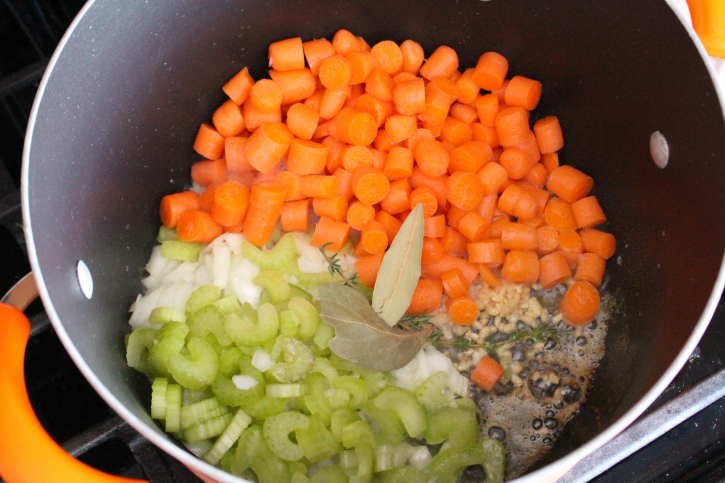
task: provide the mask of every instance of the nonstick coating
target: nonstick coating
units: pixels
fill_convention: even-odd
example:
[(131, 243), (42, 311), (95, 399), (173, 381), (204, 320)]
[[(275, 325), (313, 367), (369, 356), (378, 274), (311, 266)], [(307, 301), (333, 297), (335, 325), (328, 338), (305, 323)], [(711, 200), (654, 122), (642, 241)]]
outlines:
[[(128, 308), (142, 288), (140, 281), (159, 225), (158, 206), (161, 197), (189, 186), (189, 165), (200, 158), (190, 148), (200, 122), (210, 122), (212, 111), (226, 99), (219, 86), (246, 65), (255, 79), (266, 75), (268, 43), (290, 37), (329, 38), (342, 27), (364, 37), (372, 45), (383, 39), (415, 39), (429, 55), (440, 44), (458, 51), (462, 67), (474, 67), (480, 53), (493, 50), (510, 59), (510, 72), (538, 79), (545, 85), (541, 103), (531, 116), (557, 115), (567, 142), (560, 154), (562, 163), (575, 165), (595, 178), (594, 191), (611, 219), (604, 228), (617, 236), (618, 252), (608, 264), (608, 290), (616, 296), (619, 308), (611, 325), (606, 353), (584, 411), (567, 426), (547, 462), (569, 453), (614, 423), (656, 383), (685, 344), (709, 299), (721, 265), (725, 240), (725, 162), (725, 128), (722, 109), (705, 65), (689, 35), (665, 1), (617, 0), (583, 2), (576, 0), (349, 1), (130, 1), (97, 0), (85, 13), (64, 45), (42, 92), (26, 152), (24, 206), (37, 256), (36, 273), (41, 275), (50, 298), (45, 301), (94, 375), (132, 414), (155, 427), (148, 415), (149, 389), (144, 377), (126, 367), (123, 338), (128, 331)], [(671, 156), (667, 169), (656, 168), (649, 154), (649, 136), (660, 130), (669, 141)], [(87, 302), (76, 285), (76, 261), (85, 260), (96, 282), (93, 298)]]

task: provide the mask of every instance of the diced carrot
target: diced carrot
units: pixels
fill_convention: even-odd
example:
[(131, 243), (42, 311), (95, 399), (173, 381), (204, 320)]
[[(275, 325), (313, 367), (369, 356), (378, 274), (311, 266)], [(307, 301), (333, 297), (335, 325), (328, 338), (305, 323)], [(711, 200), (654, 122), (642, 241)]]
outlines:
[(349, 237), (350, 227), (347, 223), (341, 221), (337, 221), (323, 215), (317, 224), (311, 242), (311, 246), (319, 247), (326, 244), (331, 243), (326, 249), (335, 252), (339, 252), (345, 245)]
[(423, 62), (425, 57), (423, 48), (417, 42), (410, 40), (405, 40), (400, 46), (402, 57), (402, 67), (403, 71), (417, 75)]
[(219, 134), (225, 137), (236, 136), (242, 133), (245, 128), (241, 107), (231, 100), (228, 100), (217, 109), (214, 113), (212, 119), (214, 126)]
[(510, 179), (518, 180), (523, 178), (531, 169), (536, 162), (524, 151), (516, 147), (510, 147), (504, 149), (499, 162), (502, 167), (506, 170)]
[[(214, 193), (220, 184), (212, 184), (207, 187), (199, 197), (199, 209), (206, 212), (210, 213), (212, 208), (213, 204)], [(162, 209), (162, 221), (163, 219), (163, 207)]]
[(464, 122), (449, 116), (445, 118), (443, 126), (439, 138), (440, 141), (445, 142), (449, 142), (456, 147), (472, 140), (472, 130), (470, 126)]
[(546, 255), (555, 251), (559, 244), (559, 234), (557, 230), (550, 226), (542, 226), (537, 229), (537, 252), (541, 255)]
[(418, 77), (413, 74), (408, 72), (400, 72), (396, 74), (395, 74), (392, 79), (395, 86), (396, 86), (417, 78)]
[(376, 213), (375, 220), (383, 225), (388, 235), (388, 243), (391, 244), (400, 229), (402, 225), (402, 222), (393, 216), (388, 213), (384, 211), (380, 211)]
[(600, 295), (596, 288), (591, 284), (585, 281), (578, 281), (571, 285), (560, 302), (559, 309), (565, 321), (571, 325), (580, 326), (587, 324), (595, 318), (600, 306)]
[(373, 52), (352, 52), (345, 56), (352, 68), (352, 74), (350, 80), (350, 84), (353, 85), (364, 83), (368, 76), (381, 65)]
[(282, 90), (279, 84), (270, 79), (260, 79), (252, 86), (248, 101), (254, 108), (263, 113), (275, 113), (279, 111), (282, 103)]
[(593, 179), (579, 170), (570, 166), (560, 166), (551, 172), (547, 185), (547, 189), (552, 193), (570, 203), (573, 203), (585, 197), (589, 192), (593, 186)]
[(331, 119), (339, 113), (344, 106), (350, 91), (350, 86), (346, 86), (341, 89), (332, 89), (326, 88), (323, 93), (321, 100), (320, 99), (319, 114), (320, 118), (325, 119)]
[(388, 152), (394, 147), (401, 147), (402, 143), (393, 144), (389, 139), (384, 129), (379, 129), (373, 144), (375, 148), (381, 151)]
[(359, 257), (355, 265), (355, 271), (358, 275), (360, 282), (367, 287), (374, 287), (380, 267), (382, 263), (385, 253), (371, 254)]
[(451, 81), (444, 77), (439, 77), (428, 83), (425, 87), (425, 108), (419, 115), (421, 120), (434, 124), (439, 124), (443, 122), (448, 114), (450, 107), (460, 94), (459, 88)]
[(385, 125), (385, 130), (391, 143), (399, 143), (407, 139), (417, 131), (417, 120), (415, 116), (411, 115), (405, 115), (395, 114), (387, 118)]
[(333, 177), (334, 175), (338, 180), (338, 190), (335, 195), (344, 196), (349, 200), (354, 197), (351, 186), (352, 180), (352, 174), (348, 172), (342, 168), (339, 168), (334, 171)]
[(288, 171), (283, 171), (275, 177), (275, 180), (285, 185), (287, 189), (285, 196), (285, 201), (296, 201), (301, 200), (306, 197), (302, 193), (301, 175)]
[(550, 116), (538, 120), (533, 126), (533, 130), (541, 153), (546, 154), (553, 153), (560, 150), (564, 145), (563, 135), (559, 121), (556, 116)]
[(500, 144), (505, 147), (516, 146), (526, 141), (531, 131), (529, 127), (527, 111), (522, 107), (507, 107), (500, 111), (496, 117), (495, 122), (496, 131)]
[(392, 147), (388, 153), (383, 173), (391, 181), (412, 177), (414, 160), (412, 151), (409, 149), (401, 147)]
[(224, 85), (222, 89), (230, 98), (233, 101), (238, 105), (242, 105), (249, 97), (250, 90), (254, 82), (249, 74), (247, 66), (245, 67)]
[(243, 223), (246, 215), (249, 203), (249, 191), (246, 187), (235, 181), (226, 181), (219, 186), (215, 191), (212, 206), (211, 214), (214, 221), (223, 226), (228, 227)]
[(257, 170), (264, 173), (268, 173), (274, 170), (279, 162), (287, 152), (294, 137), (287, 127), (280, 122), (264, 122), (250, 137), (245, 148), (245, 152), (248, 162)]
[(505, 94), (505, 102), (507, 106), (520, 106), (530, 111), (536, 108), (540, 99), (542, 92), (542, 86), (541, 82), (521, 76), (514, 76), (509, 82)]
[(366, 204), (373, 205), (382, 201), (387, 196), (390, 189), (390, 182), (381, 171), (373, 167), (364, 167), (356, 170), (353, 174), (351, 187), (354, 194), (359, 200)]
[(537, 248), (537, 233), (534, 227), (520, 223), (509, 223), (504, 228), (501, 234), (501, 247), (506, 250), (525, 250), (532, 251)]
[(497, 193), (499, 189), (508, 179), (508, 173), (499, 163), (489, 162), (482, 167), (477, 174), (482, 183), (483, 187), (484, 196)]
[(286, 124), (291, 133), (302, 139), (310, 140), (318, 125), (320, 116), (318, 112), (300, 103), (291, 105), (287, 112)]
[(180, 240), (190, 242), (209, 243), (222, 234), (222, 227), (212, 219), (211, 215), (205, 212), (198, 210), (188, 210), (182, 214), (178, 220), (176, 227), (177, 234)]
[(462, 234), (471, 242), (476, 242), (483, 239), (490, 224), (485, 220), (475, 211), (470, 211), (461, 219), (456, 228)]
[(328, 173), (333, 173), (337, 171), (337, 169), (341, 167), (341, 160), (340, 155), (347, 144), (338, 140), (331, 136), (324, 137), (321, 142), (330, 148), (326, 164), (326, 169)]
[(575, 230), (578, 228), (576, 220), (572, 209), (571, 204), (559, 198), (554, 198), (549, 200), (544, 211), (544, 217), (545, 223), (558, 231)]
[(436, 215), (424, 219), (424, 236), (428, 237), (441, 238), (446, 235), (446, 224), (445, 215)]
[(348, 207), (348, 199), (344, 196), (334, 196), (330, 198), (313, 198), (313, 209), (316, 215), (321, 217), (326, 216), (338, 221), (345, 221), (347, 217)]
[(555, 153), (551, 153), (543, 154), (541, 161), (547, 171), (549, 176), (555, 169), (559, 167), (558, 153), (554, 152)]
[(303, 101), (314, 94), (316, 91), (316, 79), (310, 70), (306, 68), (287, 71), (269, 70), (270, 76), (280, 88), (282, 93), (281, 104), (287, 105)]
[(364, 249), (361, 242), (359, 240), (358, 242), (353, 250), (353, 256), (359, 259), (360, 258), (369, 255)]
[(296, 138), (291, 141), (287, 158), (287, 169), (292, 172), (300, 175), (319, 174), (324, 172), (329, 152), (329, 148), (323, 144), (303, 139)]
[(269, 47), (269, 57), (270, 65), (274, 70), (286, 71), (304, 68), (304, 64), (305, 60), (302, 41), (300, 37), (283, 40), (272, 43)]
[(456, 228), (460, 222), (471, 210), (464, 210), (459, 208), (455, 206), (450, 206), (450, 207), (447, 213), (447, 218), (449, 226)]
[(225, 178), (225, 181), (235, 181), (250, 189), (253, 184), (254, 184), (256, 176), (252, 171), (242, 172), (232, 172), (227, 170)]
[(486, 52), (480, 56), (473, 74), (473, 80), (480, 88), (491, 91), (494, 91), (501, 88), (508, 70), (508, 62), (506, 58), (499, 54), (494, 52)]
[(445, 117), (443, 116), (441, 121), (432, 122), (428, 121), (424, 121), (422, 127), (430, 132), (434, 139), (439, 136), (442, 130)]
[(485, 264), (478, 264), (479, 272), (484, 282), (491, 287), (499, 287), (503, 286), (503, 282), (494, 274), (490, 267)]
[(486, 94), (475, 100), (475, 105), (480, 123), (484, 126), (495, 127), (495, 121), (496, 117), (500, 111), (500, 106), (497, 94)]
[(539, 150), (535, 135), (532, 131), (529, 131), (526, 140), (522, 143), (518, 145), (513, 146), (525, 152), (533, 162), (533, 163), (537, 163), (541, 158), (541, 154)]
[(371, 220), (362, 227), (360, 240), (365, 251), (371, 254), (383, 253), (388, 248), (388, 237), (385, 228), (381, 223), (374, 220)]
[(246, 239), (251, 243), (257, 246), (262, 246), (268, 242), (273, 232), (278, 218), (279, 218), (284, 201), (287, 194), (287, 186), (277, 181), (268, 181), (253, 185), (250, 195), (249, 206), (245, 222), (243, 233)]
[(537, 215), (532, 218), (526, 219), (518, 219), (517, 222), (520, 223), (533, 227), (535, 229), (537, 229), (545, 224), (542, 216), (538, 215)]
[[(502, 240), (496, 239), (485, 239), (478, 242), (467, 244), (468, 260), (472, 263), (481, 263), (497, 265), (503, 262), (503, 255)], [(512, 223), (511, 225), (516, 225)]]
[(354, 85), (349, 85), (349, 95), (347, 100), (345, 104), (346, 107), (354, 107), (355, 104), (358, 98), (365, 94), (365, 88), (364, 84), (358, 84)]
[(446, 303), (446, 309), (449, 316), (454, 323), (458, 325), (469, 325), (476, 321), (479, 315), (479, 310), (473, 298), (468, 293), (460, 296), (448, 299)]
[(450, 78), (458, 68), (459, 62), (458, 56), (454, 49), (446, 46), (439, 46), (430, 56), (420, 69), (419, 74), (429, 81), (440, 77), (445, 78)]
[(512, 183), (506, 187), (499, 198), (497, 208), (502, 212), (506, 214), (515, 216), (516, 206), (520, 197), (527, 193), (519, 186)]
[(265, 112), (257, 109), (250, 99), (243, 104), (242, 108), (246, 129), (251, 132), (255, 132), (264, 122), (281, 122), (282, 118), (280, 109), (269, 112)]
[(355, 201), (351, 203), (350, 202), (346, 216), (346, 221), (354, 230), (361, 230), (369, 222), (374, 220), (376, 212), (374, 207), (363, 203), (359, 201)]
[(554, 252), (542, 257), (539, 261), (539, 281), (543, 288), (546, 289), (553, 287), (567, 280), (572, 274), (567, 258), (560, 252)]
[(465, 171), (456, 171), (448, 177), (446, 188), (446, 196), (449, 202), (454, 206), (463, 210), (472, 210), (479, 205), (484, 195), (484, 186), (481, 180), (476, 173)]
[(453, 268), (459, 268), (468, 282), (472, 283), (478, 275), (478, 269), (476, 265), (450, 253), (446, 252), (440, 259), (432, 263), (422, 264), (421, 269), (422, 276), (434, 279), (441, 279), (444, 273)]
[(342, 142), (359, 146), (367, 146), (372, 142), (377, 134), (377, 125), (372, 115), (354, 108), (344, 107), (336, 117), (331, 121), (330, 134)]
[(387, 159), (389, 153), (382, 151), (369, 147), (366, 147), (371, 153), (373, 160), (373, 167), (383, 172)]
[(225, 140), (225, 151), (226, 167), (227, 171), (236, 172), (246, 172), (253, 171), (254, 167), (247, 161), (245, 150), (248, 139), (247, 137), (227, 137)]
[(365, 147), (359, 146), (346, 146), (340, 153), (340, 158), (342, 167), (349, 172), (353, 173), (358, 169), (366, 167), (373, 167), (373, 156), (370, 150)]
[(315, 76), (319, 76), (319, 67), (323, 60), (335, 54), (335, 51), (331, 43), (325, 39), (315, 39), (315, 40), (304, 42), (303, 45), (304, 54), (311, 71)]
[(185, 192), (176, 193), (164, 196), (161, 201), (160, 208), (160, 215), (162, 223), (168, 228), (175, 228), (181, 215), (187, 211), (192, 210), (201, 210), (200, 197), (195, 191), (183, 191)]
[(224, 137), (218, 133), (214, 127), (204, 123), (202, 123), (197, 134), (193, 147), (194, 150), (201, 155), (210, 160), (220, 159), (224, 153)]
[(605, 222), (606, 221), (606, 217), (596, 197), (594, 196), (590, 196), (581, 199), (571, 204), (571, 208), (578, 228), (591, 228)]
[(395, 215), (411, 209), (411, 203), (410, 199), (412, 190), (408, 178), (405, 178), (391, 182), (389, 191), (386, 197), (379, 203), (382, 210), (392, 215)]
[(417, 188), (421, 186), (429, 186), (436, 194), (437, 201), (440, 209), (444, 208), (447, 203), (446, 195), (447, 177), (444, 175), (436, 178), (426, 175), (419, 166), (414, 166), (412, 175), (410, 179), (410, 183), (413, 188)]
[(377, 127), (381, 127), (390, 116), (394, 114), (396, 110), (395, 105), (392, 101), (387, 101), (381, 100), (371, 95), (371, 94), (364, 93), (356, 99), (354, 105), (355, 109), (369, 113), (375, 120)]
[(535, 163), (526, 175), (521, 180), (528, 183), (537, 188), (543, 188), (545, 185), (548, 177), (548, 173), (546, 169), (542, 163)]
[(295, 232), (293, 231), (305, 232), (309, 227), (310, 216), (309, 215), (309, 210), (311, 201), (309, 198), (302, 200), (285, 202), (281, 210), (281, 220), (282, 230), (286, 232)]
[(339, 182), (337, 177), (329, 175), (307, 175), (301, 177), (301, 190), (303, 196), (313, 198), (331, 198), (337, 195), (339, 188)]
[(337, 54), (324, 59), (320, 64), (319, 79), (326, 88), (331, 89), (340, 90), (349, 84), (353, 73), (351, 64), (346, 58), (341, 55)]
[(478, 115), (475, 107), (465, 104), (459, 102), (455, 102), (451, 107), (449, 111), (450, 117), (456, 119), (469, 125), (473, 123), (478, 121)]
[(352, 52), (359, 52), (364, 50), (364, 46), (360, 39), (347, 30), (341, 29), (333, 36), (332, 45), (336, 53), (340, 55), (346, 55)]
[(550, 195), (548, 191), (539, 188), (526, 182), (522, 181), (522, 182), (515, 183), (533, 197), (535, 201), (536, 205), (536, 212), (537, 216), (543, 216), (545, 208), (549, 201)]
[(435, 138), (429, 130), (422, 128), (418, 128), (414, 134), (403, 142), (403, 146), (411, 150), (411, 152), (414, 152), (415, 148), (419, 142), (425, 139), (431, 140)]
[(445, 252), (454, 255), (460, 256), (466, 253), (468, 240), (459, 232), (455, 228), (448, 226), (446, 229), (446, 233), (441, 239), (441, 244), (443, 247)]
[(424, 237), (422, 250), (421, 261), (423, 263), (435, 263), (440, 257), (444, 255), (444, 251), (442, 246), (439, 240), (435, 238), (428, 237)]
[(511, 221), (507, 215), (499, 218), (494, 218), (485, 236), (487, 238), (501, 238), (504, 229)]
[(514, 283), (535, 283), (539, 277), (539, 262), (538, 257), (535, 252), (531, 251), (517, 250), (511, 250), (505, 254), (502, 272), (503, 277), (508, 281)]
[(440, 280), (435, 280), (420, 278), (417, 284), (410, 304), (407, 310), (408, 314), (420, 314), (424, 312), (432, 312), (439, 306), (442, 296), (443, 290), (443, 286)]
[(372, 47), (371, 52), (377, 59), (380, 65), (388, 74), (393, 75), (401, 71), (402, 69), (403, 56), (400, 48), (396, 43), (389, 40), (384, 40)]
[(505, 103), (505, 93), (509, 83), (509, 80), (504, 80), (500, 88), (492, 91), (493, 94), (496, 94), (499, 100), (500, 104), (504, 105)]
[(606, 262), (602, 257), (594, 253), (584, 253), (580, 255), (574, 277), (575, 281), (586, 281), (597, 287), (601, 284), (605, 272)]
[[(495, 127), (485, 126), (479, 122), (471, 124), (472, 134), (472, 140), (484, 142), (489, 145), (493, 149), (500, 148), (500, 143), (498, 140), (498, 135)], [(497, 157), (491, 160), (496, 162), (499, 158)]]
[(484, 219), (490, 223), (492, 222), (496, 209), (498, 199), (497, 194), (493, 193), (483, 197), (479, 204), (477, 209), (479, 213)]
[(559, 244), (557, 249), (564, 254), (572, 267), (576, 266), (580, 254), (582, 254), (584, 250), (582, 240), (579, 234), (573, 230), (566, 230), (559, 233)]
[(469, 68), (464, 71), (459, 79), (455, 81), (460, 93), (457, 99), (460, 103), (466, 104), (470, 104), (475, 101), (480, 89), (473, 79), (474, 68)]
[(416, 145), (414, 153), (415, 160), (423, 173), (429, 177), (436, 178), (443, 176), (447, 172), (450, 161), (450, 156), (440, 142), (436, 140), (422, 140)]
[(472, 382), (486, 391), (491, 392), (505, 372), (504, 368), (490, 356), (486, 355), (482, 359), (471, 374), (471, 382)]
[(226, 175), (226, 163), (224, 159), (218, 159), (214, 160), (205, 160), (194, 163), (191, 168), (191, 177), (194, 182), (199, 185), (204, 186), (215, 184), (220, 184), (225, 181)]
[(322, 97), (326, 88), (324, 86), (318, 87), (318, 88), (314, 94), (306, 99), (302, 104), (307, 107), (311, 109), (319, 114), (320, 105)]
[(410, 194), (409, 200), (410, 204), (410, 209), (412, 210), (419, 204), (423, 204), (424, 219), (432, 216), (437, 212), (438, 206), (435, 192), (429, 187), (425, 186), (422, 186), (414, 189)]
[(452, 298), (458, 297), (467, 294), (469, 289), (469, 284), (463, 275), (460, 269), (456, 267), (444, 273), (442, 277), (442, 281), (444, 289), (447, 295)]
[(612, 234), (589, 228), (580, 230), (579, 234), (581, 238), (584, 250), (590, 253), (594, 253), (606, 260), (612, 257), (616, 250), (616, 239)]
[(370, 74), (366, 80), (365, 85), (365, 92), (381, 100), (388, 101), (393, 101), (393, 90), (395, 86), (391, 76), (386, 72), (384, 68), (379, 67)]

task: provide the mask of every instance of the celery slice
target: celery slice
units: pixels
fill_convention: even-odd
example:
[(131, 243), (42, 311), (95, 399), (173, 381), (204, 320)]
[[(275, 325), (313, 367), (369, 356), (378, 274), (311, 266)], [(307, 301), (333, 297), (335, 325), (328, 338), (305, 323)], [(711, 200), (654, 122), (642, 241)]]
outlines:
[(175, 260), (196, 262), (198, 259), (202, 249), (203, 245), (200, 243), (189, 242), (177, 240), (167, 240), (162, 242), (161, 256), (165, 258)]
[(299, 397), (305, 394), (304, 385), (300, 384), (266, 384), (266, 396), (273, 398), (294, 398)]
[(221, 434), (232, 420), (232, 414), (225, 414), (217, 418), (209, 420), (183, 430), (183, 435), (187, 443), (192, 444), (207, 439), (215, 437)]
[(376, 440), (379, 444), (396, 445), (402, 443), (405, 438), (405, 429), (403, 425), (391, 410), (378, 408), (373, 402), (370, 402), (363, 407), (365, 412), (373, 421), (372, 426), (376, 434)]
[(149, 350), (149, 354), (148, 363), (155, 374), (166, 376), (171, 376), (167, 366), (168, 360), (174, 355), (179, 353), (184, 346), (186, 337), (190, 329), (186, 325), (178, 322), (169, 322), (162, 327), (156, 334), (156, 342)]
[(161, 225), (158, 233), (157, 240), (159, 243), (163, 243), (165, 241), (174, 240), (178, 240), (178, 236), (175, 228), (168, 228), (163, 225)]
[(425, 413), (423, 408), (412, 393), (399, 387), (391, 386), (382, 391), (374, 400), (375, 406), (382, 409), (389, 409), (393, 411), (398, 418), (403, 424), (409, 436), (415, 438), (422, 434), (425, 430), (427, 425)]
[(211, 304), (221, 297), (221, 289), (214, 285), (206, 285), (208, 286), (203, 286), (195, 290), (191, 295), (186, 304), (186, 316), (190, 317), (199, 310), (204, 307)]
[(236, 344), (248, 347), (253, 347), (262, 345), (274, 339), (277, 334), (279, 327), (279, 323), (277, 313), (273, 305), (267, 303), (260, 306), (257, 313), (251, 313), (243, 308), (241, 315), (237, 313), (233, 313), (226, 316), (224, 324), (224, 328), (227, 333)]
[(448, 390), (449, 380), (448, 373), (441, 371), (434, 374), (427, 379), (416, 389), (415, 394), (418, 400), (428, 411), (445, 405), (451, 402), (453, 394)]
[(335, 369), (327, 358), (321, 357), (315, 357), (314, 362), (314, 366), (313, 371), (322, 374), (326, 379), (328, 384), (332, 385), (334, 380), (339, 376), (337, 369)]
[(291, 478), (291, 474), (289, 464), (276, 456), (270, 449), (263, 437), (261, 428), (256, 425), (252, 425), (245, 430), (240, 437), (237, 446), (236, 454), (231, 466), (232, 473), (236, 475), (242, 475), (248, 469), (252, 470), (260, 483), (269, 483), (288, 482)]
[(298, 267), (295, 260), (294, 266), (285, 270), (285, 273), (296, 278), (298, 287), (315, 287), (320, 284), (335, 281), (339, 281), (342, 279), (337, 275), (332, 276), (329, 272), (315, 273), (309, 273), (301, 272)]
[(286, 461), (299, 461), (304, 455), (303, 450), (298, 445), (291, 442), (289, 438), (290, 433), (299, 429), (306, 429), (311, 425), (308, 417), (296, 411), (286, 411), (271, 417), (265, 420), (263, 426), (263, 435), (270, 449), (280, 458)]
[(292, 284), (289, 284), (290, 290), (290, 298), (296, 297), (303, 298), (312, 304), (313, 301), (313, 297), (310, 293), (296, 285)]
[(276, 353), (282, 358), (282, 361), (276, 363), (265, 372), (266, 376), (282, 383), (290, 383), (298, 381), (304, 378), (311, 373), (314, 365), (314, 356), (310, 348), (298, 339), (280, 337), (276, 343), (271, 356), (273, 360), (277, 359)]
[(217, 399), (213, 397), (187, 406), (182, 406), (180, 411), (181, 419), (181, 428), (185, 429), (219, 417), (228, 413), (227, 408), (220, 403)]
[(309, 428), (296, 430), (295, 434), (298, 444), (302, 448), (304, 455), (311, 463), (315, 463), (324, 459), (332, 456), (340, 452), (340, 445), (337, 441), (334, 436), (327, 428), (318, 415), (313, 414), (310, 418), (310, 424)]
[(267, 297), (270, 303), (275, 304), (280, 303), (286, 300), (290, 297), (290, 288), (288, 283), (279, 272), (271, 270), (263, 270), (253, 281), (253, 283), (264, 288)]
[(182, 397), (182, 406), (186, 406), (209, 399), (215, 397), (209, 388), (207, 388), (201, 391), (194, 391), (187, 388), (183, 388)]
[(184, 312), (173, 307), (157, 307), (150, 312), (149, 319), (149, 323), (158, 325), (170, 322), (175, 322), (186, 323), (186, 317)]
[(342, 408), (333, 412), (331, 416), (331, 430), (333, 434), (338, 441), (342, 441), (342, 432), (344, 427), (354, 422), (361, 420), (360, 416), (356, 412), (346, 408)]
[(168, 360), (167, 366), (169, 371), (176, 381), (185, 387), (195, 390), (200, 390), (209, 385), (214, 381), (218, 373), (218, 355), (212, 346), (205, 340), (197, 336), (192, 335), (187, 344), (190, 354), (190, 358), (179, 353), (171, 356)]
[(352, 474), (357, 470), (358, 464), (357, 457), (354, 450), (344, 450), (339, 454), (340, 465), (347, 473)]
[(229, 378), (240, 373), (242, 366), (246, 367), (247, 365), (251, 365), (251, 358), (243, 353), (238, 347), (231, 347), (224, 350), (219, 356), (219, 373)]
[(456, 450), (462, 450), (475, 443), (478, 437), (479, 432), (475, 410), (464, 408), (449, 408), (445, 407), (430, 411), (428, 418), (428, 425), (424, 433), (424, 437), (427, 443), (431, 445), (440, 444), (447, 440), (450, 441), (451, 449)]
[(387, 387), (391, 386), (392, 382), (389, 373), (385, 372), (371, 372), (371, 373), (363, 376), (363, 380), (367, 386), (369, 398), (374, 398), (379, 394)]
[(426, 483), (424, 476), (420, 471), (410, 466), (402, 466), (376, 474), (373, 480), (374, 483)]
[(217, 343), (222, 346), (227, 346), (231, 345), (232, 341), (225, 331), (224, 326), (225, 317), (221, 310), (211, 304), (198, 310), (188, 319), (188, 323), (191, 335), (195, 335), (205, 339), (211, 334), (213, 334)]
[(362, 443), (369, 443), (373, 448), (376, 444), (376, 439), (371, 427), (366, 421), (358, 420), (343, 427), (341, 435), (341, 438), (343, 446), (348, 449), (359, 446)]
[(310, 479), (310, 483), (348, 483), (348, 477), (345, 472), (341, 467), (329, 465), (322, 468)]
[(252, 418), (242, 410), (239, 409), (221, 435), (216, 441), (212, 447), (202, 458), (213, 465), (216, 465), (224, 455), (239, 438), (243, 431), (248, 427), (252, 420)]
[(127, 364), (131, 367), (139, 370), (146, 368), (149, 355), (149, 350), (153, 345), (157, 333), (157, 329), (147, 328), (138, 328), (132, 332), (128, 338), (126, 357), (127, 355)]
[(167, 388), (166, 401), (167, 406), (166, 411), (166, 424), (165, 428), (166, 432), (174, 433), (180, 431), (181, 427), (180, 422), (180, 413), (182, 397), (182, 386), (175, 384), (169, 384)]
[(249, 242), (245, 240), (242, 245), (242, 255), (263, 270), (274, 270), (281, 271), (294, 265), (296, 268), (296, 261), (297, 257), (294, 238), (292, 234), (285, 234), (271, 250), (263, 251)]
[(374, 448), (375, 462), (375, 472), (383, 472), (395, 468), (395, 446), (391, 445), (381, 445)]
[(318, 326), (317, 330), (314, 336), (313, 341), (319, 349), (327, 349), (329, 346), (329, 342), (335, 335), (335, 331), (333, 327), (327, 323), (321, 322)]
[(425, 479), (428, 483), (455, 483), (467, 466), (479, 464), (482, 465), (486, 463), (486, 454), (483, 449), (481, 444), (474, 444), (462, 451), (449, 448), (443, 449), (434, 457), (426, 468), (424, 475)]
[(212, 303), (212, 305), (220, 310), (225, 316), (231, 313), (237, 312), (242, 309), (242, 305), (237, 296), (233, 294), (221, 298)]
[(281, 412), (284, 410), (289, 400), (285, 398), (271, 398), (264, 395), (262, 398), (248, 405), (243, 406), (243, 409), (256, 420), (263, 420)]
[(293, 311), (285, 309), (280, 311), (280, 335), (283, 337), (291, 338), (297, 335), (298, 326), (300, 325), (300, 319)]
[(373, 445), (367, 442), (363, 442), (356, 446), (355, 450), (358, 461), (358, 470), (356, 474), (350, 477), (349, 483), (370, 483), (372, 480), (374, 472), (374, 454)]
[(332, 409), (335, 410), (348, 407), (350, 404), (351, 397), (349, 392), (343, 389), (336, 389), (333, 388), (325, 390), (324, 395), (327, 402)]
[(168, 379), (164, 378), (158, 377), (154, 379), (152, 386), (151, 413), (152, 418), (157, 419), (166, 419), (167, 399)]
[(300, 339), (305, 340), (314, 337), (321, 320), (318, 309), (314, 305), (303, 298), (295, 297), (290, 299), (288, 306), (289, 310), (292, 310), (298, 317), (300, 321), (300, 325), (297, 331), (297, 335)]
[(340, 376), (333, 381), (333, 387), (337, 389), (343, 389), (350, 394), (350, 401), (348, 405), (349, 409), (358, 409), (367, 403), (368, 399), (368, 390), (366, 384), (361, 379), (351, 376)]
[(304, 398), (305, 404), (311, 414), (317, 414), (326, 425), (330, 423), (332, 409), (327, 401), (325, 397), (325, 392), (327, 384), (325, 377), (319, 373), (312, 373), (305, 379), (308, 393)]
[(248, 389), (239, 389), (231, 379), (221, 374), (219, 374), (212, 384), (211, 389), (217, 399), (223, 404), (234, 407), (239, 407), (249, 405), (260, 399), (266, 392), (264, 379), (262, 374), (258, 371), (252, 373), (250, 370), (249, 373), (245, 374), (253, 378), (257, 381), (256, 385)]

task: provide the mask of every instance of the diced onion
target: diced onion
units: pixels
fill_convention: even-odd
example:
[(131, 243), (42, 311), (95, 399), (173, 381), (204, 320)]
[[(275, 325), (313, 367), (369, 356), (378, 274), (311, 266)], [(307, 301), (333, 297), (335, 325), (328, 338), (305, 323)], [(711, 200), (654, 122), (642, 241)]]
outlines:
[(252, 358), (251, 364), (257, 369), (262, 372), (267, 371), (274, 363), (269, 353), (265, 350), (259, 347), (255, 352)]
[(243, 390), (248, 390), (254, 387), (258, 384), (258, 381), (252, 377), (247, 375), (236, 375), (232, 377), (232, 381), (238, 389)]

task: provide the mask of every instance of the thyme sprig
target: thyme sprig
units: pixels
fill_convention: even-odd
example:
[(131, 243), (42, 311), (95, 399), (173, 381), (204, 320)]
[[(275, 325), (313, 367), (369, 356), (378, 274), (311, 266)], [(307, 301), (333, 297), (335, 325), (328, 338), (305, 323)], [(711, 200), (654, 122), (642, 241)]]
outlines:
[(490, 354), (494, 354), (498, 346), (519, 341), (525, 339), (532, 339), (537, 342), (542, 342), (550, 338), (558, 339), (558, 332), (555, 327), (548, 325), (542, 325), (533, 329), (523, 329), (517, 330), (510, 334), (508, 339), (496, 342), (493, 341), (491, 336), (487, 337), (482, 344), (472, 342), (472, 341), (464, 336), (457, 337), (451, 340), (446, 340), (442, 339), (443, 333), (440, 329), (435, 329), (429, 339), (434, 346), (439, 349), (446, 347), (458, 349), (462, 351), (472, 349), (483, 348)]
[(352, 288), (359, 289), (358, 275), (355, 271), (349, 278), (345, 275), (339, 263), (338, 253), (334, 253), (331, 257), (326, 252), (325, 248), (333, 243), (329, 242), (319, 247), (320, 252), (328, 263), (328, 270), (331, 275), (338, 274), (343, 280), (344, 284)]

